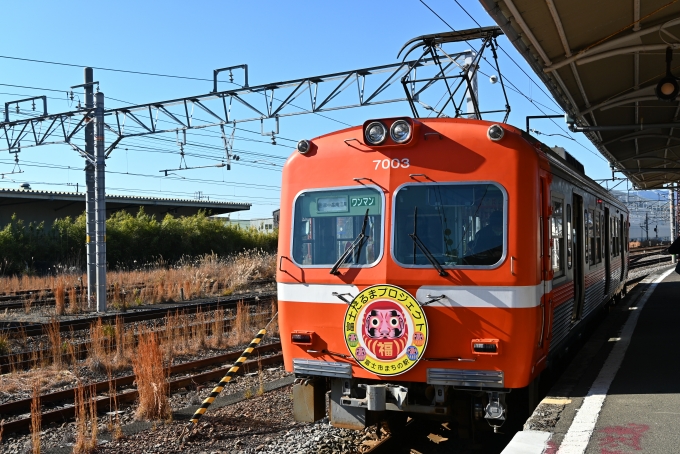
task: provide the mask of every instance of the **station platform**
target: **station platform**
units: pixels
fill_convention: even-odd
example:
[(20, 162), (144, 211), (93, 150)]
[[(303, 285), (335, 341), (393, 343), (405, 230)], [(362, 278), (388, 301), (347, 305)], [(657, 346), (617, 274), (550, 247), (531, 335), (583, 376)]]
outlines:
[(674, 266), (649, 276), (613, 308), (611, 312), (596, 329), (524, 425), (524, 430), (517, 433), (504, 450), (502, 454), (573, 454), (676, 453), (680, 453), (680, 351), (677, 344), (680, 334), (680, 275), (674, 272)]

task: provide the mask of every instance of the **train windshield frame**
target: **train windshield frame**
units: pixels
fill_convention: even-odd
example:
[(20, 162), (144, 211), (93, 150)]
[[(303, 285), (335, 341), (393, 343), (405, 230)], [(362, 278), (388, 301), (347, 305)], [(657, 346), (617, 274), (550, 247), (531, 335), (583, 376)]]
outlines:
[[(428, 252), (444, 269), (493, 269), (501, 265), (507, 256), (508, 232), (507, 212), (508, 198), (506, 189), (497, 182), (487, 181), (471, 181), (473, 182), (408, 183), (401, 186), (396, 190), (393, 198), (391, 252), (394, 261), (404, 268), (432, 268), (433, 264), (427, 256)], [(413, 233), (424, 246), (427, 252), (417, 245)]]
[[(353, 186), (304, 190), (297, 194), (293, 203), (293, 219), (291, 225), (291, 256), (294, 263), (303, 268), (332, 268), (344, 253), (350, 248), (354, 249), (339, 268), (356, 268), (373, 267), (382, 259), (384, 248), (384, 235), (385, 197), (383, 192), (378, 186), (369, 185), (360, 187)], [(365, 240), (358, 239), (363, 230)]]

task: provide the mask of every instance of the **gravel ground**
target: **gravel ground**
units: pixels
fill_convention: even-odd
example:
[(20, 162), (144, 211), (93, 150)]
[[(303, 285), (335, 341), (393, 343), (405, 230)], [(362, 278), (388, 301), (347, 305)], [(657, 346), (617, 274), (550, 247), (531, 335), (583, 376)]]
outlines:
[(348, 453), (359, 452), (362, 441), (370, 439), (371, 433), (332, 428), (325, 419), (313, 424), (297, 423), (293, 422), (292, 388), (290, 385), (213, 411), (208, 411), (201, 421), (199, 430), (189, 435), (182, 446), (177, 444), (177, 437), (186, 423), (182, 421), (176, 421), (158, 426), (153, 430), (141, 432), (100, 446), (96, 453), (182, 453), (186, 452), (203, 453), (230, 453), (237, 452), (246, 454), (255, 453), (264, 454), (273, 453)]

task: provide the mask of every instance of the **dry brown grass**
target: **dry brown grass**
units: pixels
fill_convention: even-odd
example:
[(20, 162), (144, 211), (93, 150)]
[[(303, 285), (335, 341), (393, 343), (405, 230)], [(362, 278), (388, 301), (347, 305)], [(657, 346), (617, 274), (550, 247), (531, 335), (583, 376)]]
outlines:
[(253, 330), (251, 326), (251, 319), (250, 308), (241, 301), (240, 300), (237, 304), (236, 316), (232, 323), (231, 340), (235, 345), (239, 345), (243, 343), (248, 342), (252, 339)]
[(224, 333), (225, 323), (224, 319), (225, 315), (223, 309), (217, 309), (214, 313), (212, 328), (211, 345), (214, 348), (220, 348), (223, 346), (225, 338), (224, 337)]
[(163, 353), (156, 333), (145, 332), (140, 334), (137, 354), (132, 362), (139, 396), (139, 404), (136, 413), (136, 418), (152, 420), (167, 419), (172, 415), (168, 397), (169, 388), (163, 362)]
[(60, 323), (56, 318), (52, 318), (47, 326), (47, 334), (52, 361), (53, 366), (56, 370), (60, 370), (62, 365), (62, 343), (60, 331)]
[[(199, 297), (231, 294), (235, 291), (246, 287), (250, 281), (258, 279), (273, 279), (276, 271), (275, 255), (257, 251), (248, 251), (226, 258), (221, 258), (214, 254), (208, 254), (197, 259), (182, 260), (175, 266), (167, 267), (167, 263), (159, 262), (156, 269), (113, 271), (107, 272), (107, 279), (112, 305), (124, 308), (132, 304), (151, 304), (171, 300), (180, 301), (180, 291), (184, 292), (186, 299)], [(75, 313), (82, 309), (81, 303), (86, 300), (86, 289), (76, 290), (75, 287), (87, 282), (86, 274), (64, 274), (57, 276), (22, 276), (0, 277), (0, 292), (11, 294), (21, 291), (32, 290), (33, 295), (24, 295), (26, 313), (30, 312), (33, 303), (41, 291), (54, 293), (57, 304), (57, 315), (65, 313), (66, 290), (68, 287), (69, 312)]]
[(65, 309), (65, 281), (62, 279), (58, 279), (57, 284), (53, 291), (54, 291), (55, 303), (55, 311), (58, 316), (64, 315)]
[(270, 312), (272, 318), (276, 316), (276, 317), (269, 326), (269, 331), (270, 335), (275, 336), (279, 335), (278, 313), (278, 301), (276, 298), (272, 298), (271, 303), (271, 307)]
[(90, 324), (90, 341), (87, 361), (89, 368), (93, 371), (97, 371), (101, 372), (107, 366), (111, 359), (109, 354), (111, 338), (104, 331), (104, 326), (100, 318), (97, 322)]
[(78, 384), (74, 391), (75, 395), (76, 433), (76, 438), (73, 450), (73, 454), (84, 454), (93, 452), (97, 445), (97, 437), (98, 429), (96, 400), (92, 398), (96, 395), (93, 387), (86, 388), (79, 379)]
[(40, 380), (35, 380), (32, 387), (31, 416), (31, 430), (32, 452), (34, 454), (40, 454), (41, 450), (40, 442), (41, 428), (41, 414), (40, 391)]
[(81, 310), (80, 303), (78, 297), (76, 289), (73, 285), (69, 287), (68, 296), (69, 301), (68, 308), (68, 312), (71, 314), (78, 314)]
[[(91, 325), (89, 334), (88, 357), (84, 360), (79, 360), (79, 347), (73, 333), (69, 336), (59, 334), (59, 320), (54, 316), (48, 328), (48, 353), (44, 358), (34, 348), (32, 362), (36, 369), (25, 371), (14, 370), (8, 374), (0, 375), (0, 392), (9, 394), (30, 391), (33, 381), (40, 380), (44, 390), (61, 387), (67, 384), (75, 384), (81, 367), (86, 367), (96, 372), (125, 371), (132, 369), (137, 375), (133, 362), (137, 361), (137, 370), (155, 370), (148, 363), (140, 364), (139, 359), (150, 360), (153, 356), (147, 351), (157, 349), (161, 358), (151, 362), (169, 366), (176, 355), (192, 355), (201, 350), (212, 348), (218, 349), (248, 343), (257, 331), (265, 326), (276, 311), (276, 302), (270, 303), (262, 303), (256, 310), (240, 301), (234, 313), (220, 309), (213, 312), (190, 314), (177, 312), (168, 316), (163, 325), (153, 333), (143, 330), (137, 335), (134, 327), (125, 328), (122, 318), (118, 317), (114, 325), (104, 324), (99, 320)], [(139, 383), (151, 383), (151, 394), (147, 394), (146, 403), (166, 394), (161, 385), (165, 382), (157, 377), (143, 380)], [(276, 322), (269, 325), (269, 334), (276, 334)], [(50, 374), (39, 368), (51, 363)], [(151, 337), (155, 345), (149, 346)]]

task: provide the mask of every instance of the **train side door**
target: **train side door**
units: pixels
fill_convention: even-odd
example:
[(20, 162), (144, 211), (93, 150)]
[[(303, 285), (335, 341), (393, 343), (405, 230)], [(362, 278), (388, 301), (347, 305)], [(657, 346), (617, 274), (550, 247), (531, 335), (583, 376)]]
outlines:
[(573, 259), (574, 297), (574, 304), (572, 316), (572, 322), (578, 321), (581, 317), (585, 296), (584, 257), (584, 244), (585, 240), (583, 199), (580, 195), (573, 194), (573, 222), (572, 226), (573, 252)]
[(604, 239), (602, 240), (604, 244), (605, 266), (605, 286), (604, 295), (606, 296), (610, 294), (611, 278), (611, 256), (612, 248), (611, 250), (612, 239), (611, 224), (610, 211), (608, 207), (604, 207), (604, 221), (602, 222), (604, 225)]

